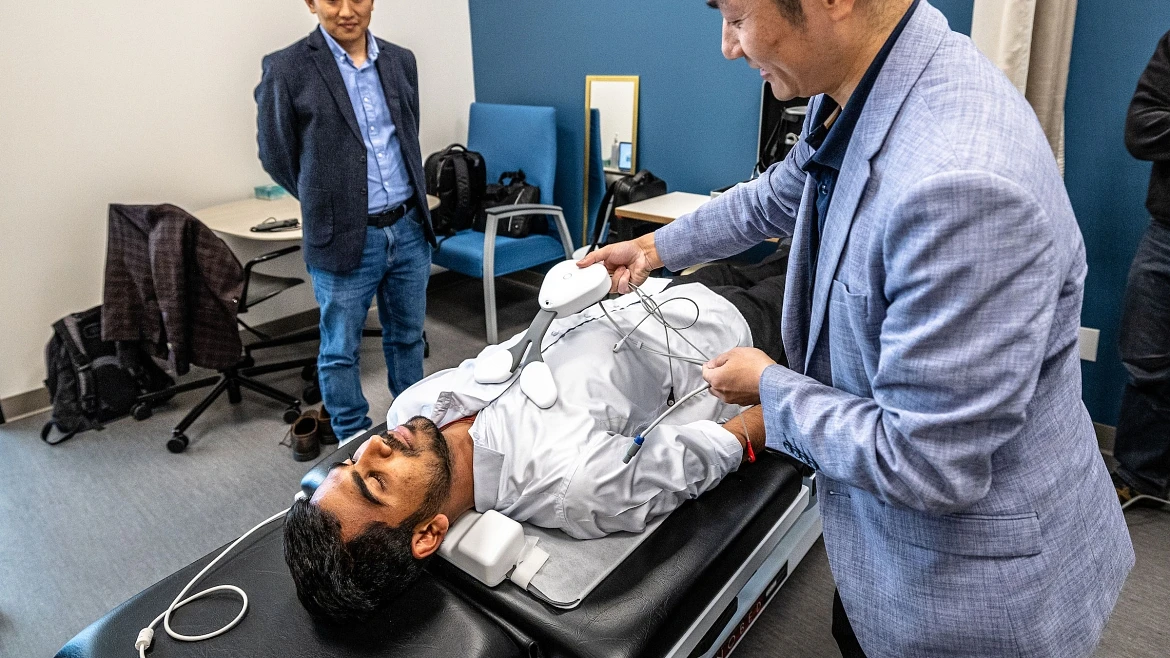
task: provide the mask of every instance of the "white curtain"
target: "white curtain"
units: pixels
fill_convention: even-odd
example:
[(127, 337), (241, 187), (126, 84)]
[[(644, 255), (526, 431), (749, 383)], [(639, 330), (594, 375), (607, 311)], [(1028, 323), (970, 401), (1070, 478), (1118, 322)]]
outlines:
[(1062, 171), (1064, 167), (1064, 107), (1077, 0), (974, 0), (972, 39), (982, 52), (1001, 68), (1034, 108)]

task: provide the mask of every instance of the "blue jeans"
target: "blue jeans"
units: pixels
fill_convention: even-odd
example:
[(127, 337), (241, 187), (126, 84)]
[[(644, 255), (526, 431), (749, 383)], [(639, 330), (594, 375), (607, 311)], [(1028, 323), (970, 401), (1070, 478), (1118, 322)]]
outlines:
[(1116, 475), (1140, 492), (1161, 497), (1170, 489), (1170, 226), (1155, 219), (1151, 224), (1140, 245), (1129, 274), (1122, 316), (1120, 342), (1121, 358), (1130, 376), (1124, 391), (1113, 453), (1119, 464)]
[(318, 361), (319, 378), (324, 405), (331, 415), (333, 431), (342, 440), (371, 426), (368, 403), (362, 392), (359, 365), (362, 332), (372, 300), (376, 298), (382, 330), (383, 351), (387, 366), (389, 391), (395, 396), (423, 378), (424, 324), (426, 309), (426, 292), (431, 262), (431, 248), (425, 237), (416, 208), (388, 229), (366, 228), (366, 240), (361, 263), (355, 270), (340, 273), (310, 267), (314, 293), (321, 312), (320, 325), (321, 340)]

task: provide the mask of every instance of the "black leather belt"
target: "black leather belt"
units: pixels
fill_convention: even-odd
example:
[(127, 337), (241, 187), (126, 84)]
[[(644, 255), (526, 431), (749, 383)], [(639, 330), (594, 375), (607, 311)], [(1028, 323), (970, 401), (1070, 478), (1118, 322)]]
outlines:
[(368, 215), (367, 225), (376, 228), (387, 228), (391, 227), (395, 224), (414, 208), (415, 203), (414, 199), (410, 199), (401, 205), (397, 207), (376, 215)]

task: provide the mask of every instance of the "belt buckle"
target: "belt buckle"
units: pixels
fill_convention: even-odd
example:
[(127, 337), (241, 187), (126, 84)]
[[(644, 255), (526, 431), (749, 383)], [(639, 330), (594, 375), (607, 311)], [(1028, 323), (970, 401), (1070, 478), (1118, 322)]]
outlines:
[(387, 210), (375, 215), (370, 216), (370, 219), (376, 228), (386, 228), (393, 225), (395, 221), (394, 210)]

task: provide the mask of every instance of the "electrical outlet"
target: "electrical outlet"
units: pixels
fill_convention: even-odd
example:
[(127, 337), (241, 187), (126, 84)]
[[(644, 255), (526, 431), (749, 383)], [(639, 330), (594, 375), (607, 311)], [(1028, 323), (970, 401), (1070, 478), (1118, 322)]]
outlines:
[(1085, 361), (1096, 362), (1099, 344), (1100, 330), (1081, 327), (1079, 330), (1078, 342), (1079, 344), (1080, 358)]

